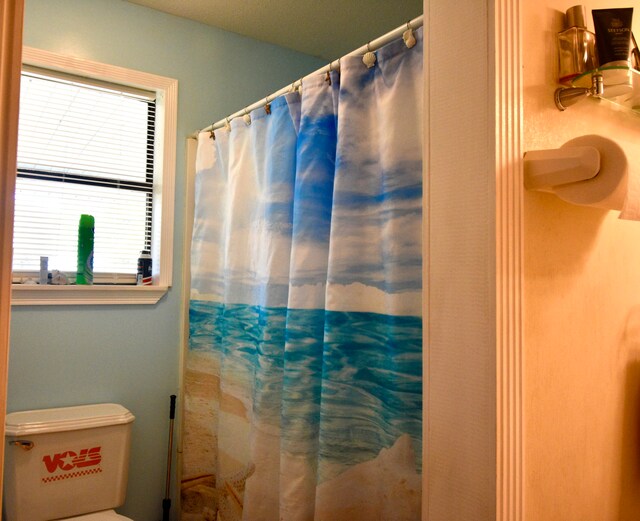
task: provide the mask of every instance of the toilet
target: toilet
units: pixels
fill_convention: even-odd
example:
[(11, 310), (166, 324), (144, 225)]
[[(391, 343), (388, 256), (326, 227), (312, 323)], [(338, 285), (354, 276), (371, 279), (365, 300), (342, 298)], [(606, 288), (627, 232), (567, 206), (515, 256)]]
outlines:
[(5, 449), (4, 498), (3, 510), (6, 521), (36, 521), (59, 520), (102, 521), (131, 520), (113, 511), (125, 502), (133, 414), (119, 404), (96, 404), (79, 406), (16, 412), (6, 415), (5, 434), (8, 444)]

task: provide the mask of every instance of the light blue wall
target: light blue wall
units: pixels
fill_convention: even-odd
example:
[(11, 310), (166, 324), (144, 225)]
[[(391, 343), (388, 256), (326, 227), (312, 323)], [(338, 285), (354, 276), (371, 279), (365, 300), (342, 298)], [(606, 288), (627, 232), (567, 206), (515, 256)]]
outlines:
[(26, 0), (24, 45), (176, 78), (179, 82), (178, 136), (173, 288), (156, 306), (13, 307), (12, 311), (8, 401), (8, 411), (99, 402), (120, 402), (135, 414), (128, 500), (121, 512), (138, 521), (160, 520), (166, 462), (169, 395), (178, 392), (178, 375), (181, 284), (185, 188), (185, 139), (187, 135), (259, 99), (324, 64), (314, 58), (118, 0)]

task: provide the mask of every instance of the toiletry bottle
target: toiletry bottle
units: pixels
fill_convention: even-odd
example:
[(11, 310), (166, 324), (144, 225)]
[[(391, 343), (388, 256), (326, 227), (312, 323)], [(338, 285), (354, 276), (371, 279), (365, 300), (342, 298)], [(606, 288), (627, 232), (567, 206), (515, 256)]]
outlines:
[(89, 285), (93, 284), (93, 261), (94, 239), (94, 230), (95, 222), (94, 217), (90, 215), (82, 214), (79, 221), (78, 234), (77, 269), (76, 285)]
[(40, 267), (39, 284), (44, 285), (48, 285), (48, 279), (49, 275), (48, 270), (48, 256), (40, 256)]
[(608, 9), (596, 9), (592, 10), (594, 25), (597, 38), (597, 52), (604, 85), (604, 97), (611, 98), (624, 95), (628, 97), (633, 88), (631, 68), (632, 32), (633, 8), (610, 8)]
[(559, 83), (570, 86), (573, 79), (598, 67), (595, 46), (595, 35), (586, 29), (586, 8), (582, 5), (576, 5), (566, 11), (566, 29), (557, 35), (559, 63)]
[(140, 256), (138, 260), (137, 271), (137, 276), (136, 281), (137, 285), (152, 285), (152, 258), (148, 250), (142, 250)]

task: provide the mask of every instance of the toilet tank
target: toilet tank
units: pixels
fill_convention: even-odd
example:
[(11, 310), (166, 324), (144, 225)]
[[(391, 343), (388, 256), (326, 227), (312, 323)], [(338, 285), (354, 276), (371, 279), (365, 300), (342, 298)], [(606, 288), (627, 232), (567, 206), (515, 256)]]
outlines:
[(113, 404), (97, 404), (62, 408), (15, 412), (6, 415), (5, 434), (8, 444), (5, 449), (4, 494), (4, 510), (6, 521), (42, 521), (63, 518), (101, 510), (116, 508), (124, 503), (128, 474), (131, 428), (134, 417), (124, 406)]

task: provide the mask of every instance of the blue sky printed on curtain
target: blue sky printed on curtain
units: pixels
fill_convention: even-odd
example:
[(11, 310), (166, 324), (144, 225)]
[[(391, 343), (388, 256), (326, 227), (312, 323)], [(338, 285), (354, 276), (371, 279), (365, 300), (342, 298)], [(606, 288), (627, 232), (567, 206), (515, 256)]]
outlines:
[(342, 58), (339, 72), (304, 79), (302, 94), (292, 93), (272, 101), (269, 114), (261, 108), (252, 112), (249, 126), (241, 118), (233, 121), (231, 131), (217, 129), (215, 141), (206, 132), (199, 135), (193, 244), (189, 350), (186, 355), (183, 520), (217, 515), (224, 520), (420, 520), (422, 397), (421, 257), (422, 187), (422, 30), (416, 31), (418, 44), (409, 50), (400, 39), (377, 51), (377, 64), (368, 70), (358, 57)]

